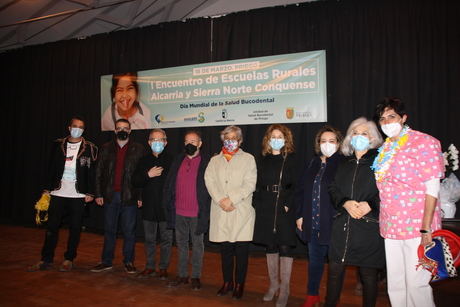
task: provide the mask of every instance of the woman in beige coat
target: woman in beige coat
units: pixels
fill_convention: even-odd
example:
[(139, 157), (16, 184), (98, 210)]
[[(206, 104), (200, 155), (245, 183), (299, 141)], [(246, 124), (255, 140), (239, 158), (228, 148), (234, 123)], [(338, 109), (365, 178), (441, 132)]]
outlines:
[[(242, 298), (248, 263), (249, 244), (252, 240), (255, 220), (255, 212), (252, 206), (252, 196), (255, 189), (257, 178), (257, 170), (254, 157), (250, 154), (243, 151), (240, 147), (243, 139), (241, 129), (236, 126), (229, 126), (220, 133), (223, 144), (222, 151), (211, 159), (205, 172), (205, 180), (206, 186), (212, 198), (210, 217), (210, 224), (209, 237), (210, 241), (221, 243), (221, 258), (224, 283), (217, 295), (222, 296), (233, 290), (233, 298), (238, 299)], [(233, 277), (236, 266), (236, 271)]]

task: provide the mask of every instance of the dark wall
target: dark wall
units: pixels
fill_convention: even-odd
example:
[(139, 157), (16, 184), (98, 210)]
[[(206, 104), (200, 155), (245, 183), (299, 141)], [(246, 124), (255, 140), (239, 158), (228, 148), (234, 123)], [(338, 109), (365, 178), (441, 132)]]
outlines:
[[(457, 119), (460, 107), (460, 24), (458, 4), (454, 1), (322, 1), (294, 6), (270, 8), (232, 14), (219, 18), (203, 18), (93, 36), (84, 40), (70, 40), (19, 49), (0, 54), (0, 62), (3, 74), (3, 109), (7, 110), (1, 123), (2, 141), (1, 160), (3, 164), (1, 191), (0, 218), (13, 223), (25, 224), (33, 222), (33, 205), (41, 193), (48, 152), (53, 139), (66, 135), (69, 117), (76, 113), (83, 116), (87, 123), (86, 137), (99, 145), (110, 139), (111, 133), (100, 131), (100, 75), (251, 57), (325, 49), (327, 54), (328, 122), (344, 131), (352, 120), (362, 115), (371, 117), (376, 103), (384, 96), (399, 96), (406, 102), (409, 115), (409, 124), (415, 129), (429, 133), (441, 140), (445, 150), (450, 143), (460, 144)], [(294, 133), (299, 165), (304, 165), (313, 155), (313, 137), (318, 128), (324, 124), (288, 124)], [(259, 154), (261, 140), (267, 125), (242, 126), (245, 136), (244, 149), (254, 154)], [(220, 145), (218, 134), (222, 127), (206, 127), (202, 129), (204, 137), (204, 150), (210, 153), (218, 152)], [(181, 148), (183, 128), (167, 129), (169, 143), (168, 150), (176, 154)], [(94, 209), (94, 214), (89, 223), (96, 228), (101, 227), (100, 210)], [(146, 143), (148, 131), (136, 131), (133, 138)]]

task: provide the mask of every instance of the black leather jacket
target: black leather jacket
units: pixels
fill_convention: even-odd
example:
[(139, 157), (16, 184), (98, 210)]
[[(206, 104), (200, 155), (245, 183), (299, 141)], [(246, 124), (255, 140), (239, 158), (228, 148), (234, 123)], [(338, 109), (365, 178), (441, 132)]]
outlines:
[[(113, 187), (115, 172), (115, 167), (117, 152), (117, 147), (118, 145), (115, 140), (105, 143), (101, 148), (96, 170), (96, 181), (95, 188), (96, 198), (103, 197), (105, 202), (112, 202), (114, 190)], [(139, 189), (134, 188), (132, 181), (132, 177), (140, 158), (146, 154), (145, 148), (141, 144), (130, 141), (124, 146), (128, 146), (125, 158), (122, 182), (121, 198), (123, 205), (136, 205), (139, 198)]]
[[(95, 164), (98, 153), (98, 148), (92, 143), (83, 138), (82, 137), (81, 143), (77, 157), (76, 170), (76, 184), (75, 188), (78, 193), (86, 194), (92, 196), (94, 195)], [(47, 181), (43, 190), (50, 191), (60, 188), (62, 176), (64, 171), (67, 147), (69, 136), (67, 137), (55, 140), (53, 150), (52, 148), (50, 160), (47, 171)]]

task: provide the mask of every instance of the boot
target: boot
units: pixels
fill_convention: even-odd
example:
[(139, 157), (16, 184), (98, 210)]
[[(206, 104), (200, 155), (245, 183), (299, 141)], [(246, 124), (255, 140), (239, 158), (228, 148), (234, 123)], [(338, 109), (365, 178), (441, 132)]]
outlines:
[(277, 307), (282, 307), (286, 306), (288, 300), (290, 289), (290, 281), (291, 273), (292, 269), (293, 259), (292, 257), (280, 257), (280, 274), (281, 282), (279, 296), (277, 301), (276, 304)]
[(238, 300), (242, 298), (244, 290), (244, 283), (239, 284), (238, 282), (235, 286), (232, 297), (233, 299), (237, 299)]
[(300, 307), (314, 307), (319, 306), (320, 301), (320, 297), (318, 296), (307, 295), (305, 300), (302, 306)]
[(271, 301), (278, 291), (279, 289), (279, 254), (277, 253), (272, 253), (268, 254), (269, 253), (266, 254), (268, 273), (270, 281), (270, 285), (268, 290), (263, 297), (263, 301)]
[(229, 292), (233, 291), (234, 286), (233, 282), (224, 282), (223, 286), (218, 290), (217, 295), (218, 296), (223, 296), (227, 294)]

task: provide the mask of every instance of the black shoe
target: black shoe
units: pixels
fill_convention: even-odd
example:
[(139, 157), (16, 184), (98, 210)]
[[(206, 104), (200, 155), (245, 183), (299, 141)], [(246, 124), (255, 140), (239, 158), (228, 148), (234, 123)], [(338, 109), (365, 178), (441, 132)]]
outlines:
[(43, 271), (48, 270), (52, 268), (52, 263), (45, 262), (43, 261), (39, 261), (39, 262), (35, 264), (28, 267), (27, 270), (29, 272)]
[(223, 286), (221, 287), (217, 293), (217, 296), (223, 296), (227, 294), (228, 292), (233, 291), (233, 282), (224, 282)]
[(171, 281), (166, 285), (169, 287), (177, 287), (184, 284), (188, 284), (189, 282), (189, 281), (188, 277), (181, 277), (177, 276), (175, 280)]
[(125, 263), (124, 268), (125, 266), (125, 271), (129, 274), (133, 274), (137, 273), (137, 271), (133, 264), (130, 261), (129, 263)]
[(234, 299), (238, 299), (238, 300), (242, 298), (244, 290), (244, 283), (242, 284), (236, 284), (236, 285), (233, 292), (232, 298)]
[(100, 263), (89, 271), (97, 273), (105, 271), (110, 270), (113, 268), (112, 265), (108, 265), (103, 263)]
[(154, 269), (151, 269), (147, 268), (145, 269), (136, 276), (141, 279), (145, 279), (147, 278), (156, 276), (156, 273)]
[(192, 290), (200, 290), (201, 288), (201, 283), (199, 278), (191, 278), (191, 286)]
[(168, 276), (167, 270), (165, 269), (160, 269), (159, 272), (159, 278), (162, 280), (166, 280)]

